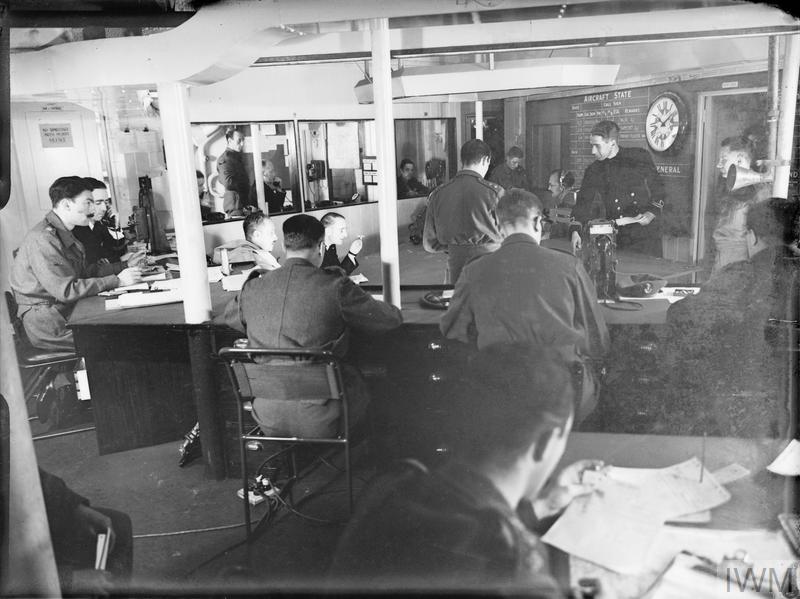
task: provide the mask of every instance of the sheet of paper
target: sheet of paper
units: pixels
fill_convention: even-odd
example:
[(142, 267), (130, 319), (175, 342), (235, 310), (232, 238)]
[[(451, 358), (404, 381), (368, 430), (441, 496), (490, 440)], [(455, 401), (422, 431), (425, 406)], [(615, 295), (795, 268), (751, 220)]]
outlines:
[(796, 476), (800, 475), (800, 444), (796, 439), (792, 439), (785, 449), (777, 456), (775, 460), (767, 466), (768, 470), (774, 473), (785, 476)]
[[(127, 293), (120, 296), (117, 300), (117, 307), (122, 308), (129, 308), (174, 303), (183, 301), (182, 293), (180, 289), (174, 289), (170, 290), (153, 292)], [(109, 309), (107, 300), (106, 309)]]
[(107, 533), (100, 533), (97, 536), (96, 547), (95, 569), (102, 570), (106, 570), (107, 558), (109, 549), (110, 535)]
[(384, 301), (383, 295), (381, 294), (371, 294), (371, 297), (376, 300), (380, 301)]
[(692, 568), (699, 564), (700, 560), (691, 556), (680, 554), (665, 573), (651, 594), (648, 595), (648, 599), (685, 599), (689, 596), (693, 599), (730, 599), (731, 595), (744, 599), (755, 599), (763, 596), (747, 589), (740, 589), (733, 581), (730, 590), (727, 580), (709, 574)]
[(360, 284), (368, 281), (367, 277), (360, 273), (353, 275), (349, 277), (351, 281), (357, 284)]
[(222, 271), (220, 266), (210, 266), (207, 271), (209, 284), (220, 281), (223, 277)]
[(737, 463), (732, 463), (711, 473), (717, 481), (722, 485), (726, 485), (741, 479), (751, 474), (750, 470)]
[(155, 260), (158, 261), (171, 258), (178, 258), (178, 257), (177, 253), (173, 252), (174, 253), (168, 253), (155, 256), (151, 257)]
[(166, 279), (166, 272), (158, 272), (150, 275), (142, 276), (142, 281), (147, 282), (157, 281)]
[(121, 286), (114, 289), (105, 291), (98, 293), (98, 295), (109, 297), (116, 296), (128, 292), (133, 291), (137, 291), (148, 290), (149, 286), (147, 282), (142, 282), (136, 284), (125, 286)]
[(166, 269), (172, 271), (178, 271), (181, 269), (180, 268), (179, 264), (175, 263), (167, 262), (165, 265)]
[(167, 279), (151, 283), (150, 288), (153, 290), (159, 290), (180, 289), (181, 284), (181, 280), (177, 278), (173, 279)]
[(711, 510), (705, 510), (707, 511), (702, 511), (675, 517), (668, 520), (667, 523), (684, 524), (698, 524), (710, 522), (712, 517)]
[(660, 517), (645, 504), (641, 503), (633, 487), (613, 481), (606, 481), (599, 492), (576, 498), (542, 538), (543, 541), (568, 553), (620, 573), (635, 574), (644, 569), (648, 552), (662, 525)]
[(221, 278), (222, 286), (225, 291), (234, 292), (241, 290), (242, 287), (248, 276), (243, 273), (241, 273), (223, 277)]

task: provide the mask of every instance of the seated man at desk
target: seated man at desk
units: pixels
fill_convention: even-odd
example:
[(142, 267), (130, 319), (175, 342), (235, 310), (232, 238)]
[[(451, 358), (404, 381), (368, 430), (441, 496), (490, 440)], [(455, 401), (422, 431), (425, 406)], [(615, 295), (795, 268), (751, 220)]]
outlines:
[(363, 246), (362, 236), (357, 237), (351, 244), (345, 257), (340, 260), (338, 255), (337, 244), (341, 245), (348, 235), (346, 220), (340, 213), (328, 212), (320, 220), (325, 229), (324, 240), (325, 248), (323, 260), (321, 265), (323, 268), (331, 266), (340, 266), (348, 276), (358, 267), (357, 257)]
[(397, 190), (398, 198), (408, 198), (428, 195), (430, 191), (426, 186), (419, 182), (415, 175), (416, 168), (414, 162), (408, 158), (404, 158), (400, 163), (399, 170), (399, 174), (397, 178)]
[(543, 520), (559, 513), (575, 496), (592, 491), (589, 486), (579, 484), (583, 470), (600, 468), (603, 463), (584, 459), (564, 469), (550, 485), (546, 485), (563, 454), (572, 422), (575, 391), (569, 367), (556, 355), (522, 345), (500, 345), (480, 351), (457, 384), (459, 401), (450, 424), (455, 442), (449, 460), (432, 472), (418, 462), (407, 461), (398, 471), (377, 477), (361, 497), (353, 517), (341, 536), (329, 575), (357, 589), (374, 588), (376, 583), (397, 587), (442, 591), (521, 592), (530, 597), (564, 597), (549, 570), (547, 550), (536, 535), (550, 523)]
[(249, 214), (243, 222), (245, 240), (237, 240), (214, 248), (213, 260), (217, 265), (222, 263), (221, 254), (222, 250), (227, 250), (229, 263), (254, 262), (257, 267), (267, 270), (273, 270), (281, 266), (272, 253), (277, 238), (274, 222), (260, 210)]
[(549, 348), (558, 353), (580, 373), (582, 390), (576, 403), (576, 422), (580, 421), (596, 407), (597, 382), (595, 378), (595, 366), (609, 350), (609, 336), (592, 283), (579, 260), (565, 253), (540, 247), (543, 225), (543, 212), (541, 203), (533, 193), (514, 188), (500, 199), (497, 206), (497, 215), (503, 240), (501, 247), (496, 252), (479, 257), (465, 267), (456, 285), (451, 303), (440, 324), (441, 333), (448, 338), (475, 345), (480, 349), (499, 343), (526, 342)]
[(668, 384), (670, 419), (686, 429), (683, 434), (708, 434), (730, 436), (778, 436), (784, 433), (789, 415), (784, 404), (781, 381), (789, 374), (782, 369), (783, 361), (777, 353), (788, 341), (772, 345), (765, 335), (769, 319), (784, 320), (793, 263), (785, 258), (788, 254), (787, 246), (793, 241), (798, 212), (796, 202), (778, 198), (772, 198), (749, 208), (745, 217), (749, 258), (728, 264), (711, 277), (699, 294), (687, 297), (671, 305), (667, 313), (667, 337), (664, 347), (663, 372)]
[(86, 257), (86, 263), (91, 265), (100, 261), (111, 262), (119, 262), (124, 254), (127, 242), (124, 238), (116, 239), (103, 222), (110, 202), (109, 193), (105, 183), (97, 179), (91, 178), (86, 178), (87, 184), (91, 187), (93, 202), (93, 216), (87, 226), (77, 226), (73, 228), (72, 233), (76, 239), (83, 244)]
[[(403, 322), (400, 310), (394, 306), (374, 299), (346, 277), (340, 269), (320, 269), (324, 250), (324, 229), (321, 223), (310, 215), (300, 214), (287, 219), (282, 226), (286, 256), (282, 268), (270, 271), (255, 271), (225, 309), (224, 320), (227, 326), (246, 333), (251, 346), (269, 348), (312, 348), (329, 350), (341, 358), (346, 357), (351, 330), (369, 334), (380, 333), (396, 328)], [(293, 434), (307, 436), (332, 436), (338, 429), (341, 406), (332, 400), (324, 403), (256, 398), (253, 403), (253, 417), (266, 434)], [(355, 424), (364, 415), (368, 402), (365, 384), (356, 367), (346, 364), (343, 369), (344, 383), (349, 395), (350, 423)]]
[(90, 185), (80, 176), (59, 177), (50, 187), (49, 194), (53, 208), (25, 237), (15, 257), (10, 277), (10, 284), (19, 307), (19, 315), (32, 346), (42, 349), (61, 351), (74, 351), (73, 333), (65, 327), (76, 301), (103, 291), (136, 283), (141, 280), (140, 266), (145, 262), (144, 252), (136, 253), (126, 262), (99, 264), (87, 264), (83, 245), (71, 234), (75, 226), (87, 226), (92, 216), (94, 207)]

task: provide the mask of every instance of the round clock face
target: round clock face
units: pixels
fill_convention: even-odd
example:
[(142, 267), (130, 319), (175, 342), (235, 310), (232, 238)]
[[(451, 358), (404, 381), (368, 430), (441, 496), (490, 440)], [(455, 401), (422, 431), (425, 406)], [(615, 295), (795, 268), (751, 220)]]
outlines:
[(649, 145), (654, 151), (663, 152), (675, 147), (686, 126), (688, 114), (681, 99), (675, 94), (667, 92), (657, 96), (648, 110), (645, 123), (645, 134)]

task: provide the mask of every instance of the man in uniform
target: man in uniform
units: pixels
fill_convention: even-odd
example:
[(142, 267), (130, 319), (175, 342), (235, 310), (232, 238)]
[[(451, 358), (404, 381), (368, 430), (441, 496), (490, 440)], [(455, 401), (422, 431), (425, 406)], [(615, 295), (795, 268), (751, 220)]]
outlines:
[(342, 268), (348, 276), (359, 266), (357, 256), (363, 248), (363, 241), (361, 235), (352, 241), (344, 258), (339, 259), (337, 245), (341, 246), (348, 235), (346, 220), (340, 213), (328, 212), (319, 220), (325, 229), (324, 240), (325, 250), (321, 267), (337, 266)]
[[(286, 254), (282, 267), (271, 271), (255, 271), (227, 306), (223, 318), (228, 326), (246, 333), (251, 346), (271, 348), (311, 348), (331, 351), (340, 358), (346, 358), (351, 331), (369, 334), (381, 333), (399, 327), (402, 322), (400, 310), (394, 306), (374, 299), (350, 280), (341, 269), (320, 269), (324, 250), (324, 228), (318, 220), (308, 214), (299, 214), (288, 219), (282, 224)], [(256, 397), (253, 403), (253, 417), (266, 434), (288, 434), (313, 437), (334, 436), (339, 425), (340, 406), (338, 402), (323, 400), (298, 401)], [(346, 362), (343, 366), (344, 385), (347, 391), (351, 427), (364, 415), (369, 399), (364, 380), (359, 371)]]
[(591, 281), (578, 259), (565, 253), (543, 248), (539, 245), (542, 236), (543, 214), (541, 203), (534, 194), (519, 189), (512, 189), (498, 202), (497, 213), (504, 240), (496, 253), (478, 258), (465, 267), (457, 284), (448, 310), (441, 320), (440, 329), (445, 337), (474, 345), (480, 349), (499, 343), (526, 342), (558, 352), (572, 368), (583, 385), (576, 406), (576, 422), (581, 422), (596, 406), (597, 383), (595, 375), (596, 366), (610, 347), (609, 335)]
[(87, 184), (91, 187), (93, 200), (93, 208), (94, 214), (88, 226), (77, 226), (73, 228), (72, 232), (76, 239), (81, 242), (84, 247), (87, 264), (93, 264), (102, 260), (110, 262), (119, 262), (125, 253), (127, 242), (124, 238), (118, 239), (113, 236), (103, 221), (109, 209), (110, 196), (106, 184), (96, 178), (86, 178)]
[(580, 250), (583, 242), (581, 236), (583, 228), (594, 218), (619, 220), (626, 217), (619, 225), (617, 240), (618, 247), (630, 247), (644, 253), (661, 257), (661, 240), (659, 216), (664, 205), (665, 194), (662, 181), (648, 152), (641, 148), (623, 148), (618, 145), (619, 127), (613, 121), (601, 121), (594, 126), (590, 133), (591, 152), (597, 160), (586, 169), (572, 214), (570, 230), (573, 251)]
[(51, 186), (48, 192), (54, 209), (26, 235), (15, 257), (10, 277), (10, 284), (14, 292), (26, 333), (32, 345), (41, 349), (71, 352), (74, 348), (72, 332), (66, 328), (66, 322), (77, 300), (120, 286), (131, 285), (141, 280), (140, 264), (146, 259), (143, 252), (135, 254), (126, 262), (87, 265), (83, 246), (70, 232), (76, 226), (87, 226), (93, 215), (94, 204), (90, 185), (80, 176), (59, 177)]
[(231, 129), (226, 132), (227, 147), (217, 160), (217, 168), (220, 180), (225, 188), (224, 197), (224, 211), (230, 216), (241, 216), (246, 206), (251, 205), (250, 196), (250, 186), (246, 170), (243, 163), (242, 150), (244, 146), (244, 136), (240, 130)]
[(465, 264), (471, 259), (494, 251), (499, 247), (501, 236), (497, 224), (495, 213), (497, 202), (504, 192), (502, 187), (484, 179), (491, 159), (491, 148), (483, 140), (470, 140), (461, 147), (462, 168), (451, 181), (435, 189), (429, 197), (423, 234), (423, 246), (427, 252), (448, 252), (449, 282), (456, 283)]
[(512, 188), (518, 188), (530, 191), (530, 183), (526, 171), (521, 165), (524, 156), (522, 150), (516, 146), (512, 146), (507, 152), (504, 164), (495, 167), (488, 178), (491, 181), (496, 183), (502, 187), (507, 191)]

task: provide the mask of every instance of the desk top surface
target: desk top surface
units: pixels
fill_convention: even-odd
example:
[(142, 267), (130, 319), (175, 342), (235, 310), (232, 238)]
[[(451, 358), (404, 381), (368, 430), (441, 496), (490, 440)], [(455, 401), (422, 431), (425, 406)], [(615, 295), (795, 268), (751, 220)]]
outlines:
[[(176, 303), (153, 306), (110, 310), (105, 309), (105, 297), (95, 296), (78, 301), (69, 321), (70, 327), (91, 326), (215, 326), (213, 319), (202, 325), (185, 325), (183, 303)], [(640, 301), (640, 307), (624, 304), (616, 304), (612, 307), (604, 306), (602, 312), (608, 325), (635, 324), (663, 324), (666, 320), (666, 313), (670, 302), (660, 299)], [(401, 290), (401, 300), (404, 322), (408, 324), (437, 326), (445, 311), (423, 307), (420, 301), (428, 290), (416, 288)], [(222, 315), (225, 307), (235, 294), (222, 289), (220, 282), (210, 284), (212, 311), (213, 318)]]

